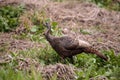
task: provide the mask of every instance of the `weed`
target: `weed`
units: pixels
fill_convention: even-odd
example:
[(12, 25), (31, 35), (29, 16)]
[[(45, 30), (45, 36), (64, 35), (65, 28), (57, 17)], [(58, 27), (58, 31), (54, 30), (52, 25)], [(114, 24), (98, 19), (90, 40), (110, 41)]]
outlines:
[(81, 79), (87, 80), (91, 78), (96, 77), (99, 75), (99, 76), (103, 76), (103, 75), (110, 79), (111, 80), (112, 80), (113, 77), (116, 79), (120, 78), (117, 76), (119, 76), (118, 72), (119, 74), (119, 70), (120, 64), (118, 63), (120, 59), (120, 54), (119, 56), (115, 56), (113, 51), (111, 50), (109, 51), (104, 51), (105, 55), (106, 53), (109, 58), (109, 61), (105, 62), (95, 57), (94, 55), (82, 54), (77, 55), (77, 62), (74, 64), (78, 67), (81, 67), (82, 70), (78, 71), (77, 73), (79, 77), (78, 76), (78, 80)]
[(80, 32), (85, 35), (90, 34), (92, 34), (86, 30), (80, 29)]
[(111, 0), (90, 0), (93, 2), (97, 4), (98, 6), (108, 8), (106, 9), (113, 10), (120, 11), (120, 2), (116, 0), (117, 1)]
[(0, 25), (1, 23), (0, 28), (0, 32), (7, 32), (12, 30), (18, 26), (19, 24), (19, 17), (23, 11), (24, 8), (21, 6), (16, 6), (18, 7), (12, 6), (8, 6), (10, 5), (2, 7), (0, 9)]
[[(59, 55), (52, 49), (42, 34), (43, 33), (45, 28), (42, 23), (42, 22), (51, 20), (49, 19), (46, 20), (44, 12), (35, 12), (30, 18), (33, 24), (32, 27), (29, 27), (29, 25), (25, 24), (28, 28), (28, 32), (24, 33), (23, 32), (20, 36), (16, 35), (15, 38), (20, 39), (29, 39), (34, 42), (44, 43), (45, 46), (43, 47), (39, 47), (32, 49), (31, 49), (24, 51), (19, 51), (17, 55), (17, 53), (9, 53), (12, 55), (12, 59), (9, 63), (1, 65), (0, 63), (0, 80), (43, 80), (41, 74), (33, 67), (29, 68), (31, 69), (31, 72), (17, 70), (16, 71), (15, 66), (18, 65), (17, 58), (18, 57), (34, 59), (38, 61), (40, 63), (44, 65), (54, 64), (60, 62), (62, 62)], [(109, 59), (110, 60), (106, 62), (102, 60), (94, 55), (86, 54), (83, 53), (76, 56), (74, 58), (75, 63), (73, 65), (77, 67), (80, 70), (76, 71), (76, 72), (78, 80), (88, 80), (92, 78), (96, 78), (95, 79), (99, 76), (104, 76), (108, 78), (110, 80), (116, 80), (120, 79), (120, 62), (120, 55), (116, 56), (113, 54), (115, 54), (113, 50), (108, 50), (110, 51), (103, 51), (103, 52)], [(5, 31), (10, 31), (14, 28), (19, 24), (18, 18), (21, 14), (23, 11), (21, 7), (16, 8), (9, 6), (5, 7), (2, 7), (0, 10), (0, 15), (3, 15), (1, 16), (0, 17), (0, 25), (1, 23), (0, 31), (7, 32)], [(57, 27), (58, 23), (56, 22), (51, 22), (52, 26), (53, 35), (57, 36), (61, 36), (61, 29), (60, 29)], [(100, 1), (100, 4), (106, 5), (110, 5), (108, 4), (111, 3), (111, 0), (107, 2), (105, 3), (107, 4), (103, 4), (103, 2), (99, 0), (91, 0), (93, 1), (97, 1), (96, 3), (97, 5)], [(90, 34), (90, 33), (86, 31), (81, 29), (80, 32), (84, 34)], [(56, 73), (52, 78), (51, 80), (56, 80)], [(6, 47), (4, 49), (4, 47), (0, 49), (0, 51), (4, 51)], [(70, 63), (70, 62), (67, 58), (67, 63), (64, 64)], [(59, 0), (57, 1), (61, 1), (63, 0)]]

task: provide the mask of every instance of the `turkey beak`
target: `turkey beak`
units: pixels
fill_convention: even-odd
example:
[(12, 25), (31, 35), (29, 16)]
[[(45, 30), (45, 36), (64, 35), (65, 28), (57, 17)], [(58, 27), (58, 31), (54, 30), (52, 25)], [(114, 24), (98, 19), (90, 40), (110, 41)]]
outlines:
[(48, 23), (46, 22), (42, 24), (47, 28), (48, 28)]
[(46, 22), (42, 24), (48, 29), (51, 29), (51, 26), (49, 22)]

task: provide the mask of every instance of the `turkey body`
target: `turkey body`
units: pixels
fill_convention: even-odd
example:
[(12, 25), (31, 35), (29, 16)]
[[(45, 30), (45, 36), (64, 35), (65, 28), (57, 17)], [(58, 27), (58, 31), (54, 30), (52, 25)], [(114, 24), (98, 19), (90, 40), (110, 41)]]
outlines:
[(95, 54), (101, 58), (105, 60), (107, 60), (107, 57), (105, 56), (101, 53), (92, 47), (88, 42), (81, 40), (80, 39), (69, 36), (58, 37), (54, 37), (56, 36), (51, 35), (51, 28), (50, 24), (46, 23), (46, 25), (44, 25), (48, 28), (47, 29), (44, 34), (45, 36), (45, 37), (52, 47), (61, 57), (61, 58), (65, 59), (66, 57), (71, 58), (74, 56), (83, 52), (88, 53)]

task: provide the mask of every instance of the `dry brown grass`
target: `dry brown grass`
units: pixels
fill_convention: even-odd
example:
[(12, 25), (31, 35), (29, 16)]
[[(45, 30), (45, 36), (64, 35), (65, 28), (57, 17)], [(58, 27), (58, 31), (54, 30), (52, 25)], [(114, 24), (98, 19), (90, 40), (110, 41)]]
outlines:
[[(84, 3), (73, 1), (75, 2), (67, 2), (67, 1), (63, 3), (56, 2), (52, 2), (48, 0), (5, 0), (1, 3), (1, 6), (11, 4), (9, 5), (18, 4), (24, 3), (29, 11), (26, 11), (20, 18), (21, 25), (14, 31), (16, 32), (6, 33), (0, 33), (0, 51), (2, 47), (4, 51), (3, 53), (1, 50), (0, 55), (9, 52), (7, 51), (17, 52), (18, 50), (22, 50), (31, 49), (35, 47), (37, 48), (40, 47), (44, 47), (41, 44), (24, 39), (17, 39), (13, 38), (13, 35), (18, 34), (20, 34), (26, 32), (26, 28), (27, 26), (32, 27), (33, 25), (32, 21), (30, 19), (34, 12), (34, 10), (41, 10), (41, 9), (45, 11), (48, 17), (50, 17), (53, 21), (57, 21), (58, 22), (60, 27), (70, 29), (70, 30), (75, 32), (76, 36), (77, 34), (79, 38), (87, 41), (91, 43), (94, 47), (99, 49), (101, 50), (114, 49), (118, 54), (120, 51), (120, 27), (120, 12), (113, 11), (109, 11), (104, 9), (102, 9), (93, 4), (89, 3)], [(75, 79), (74, 74), (75, 76), (74, 70), (75, 70), (73, 66), (69, 66), (62, 64), (59, 63), (54, 65), (41, 66), (38, 62), (32, 59), (28, 58), (24, 58), (23, 60), (19, 59), (18, 60), (18, 66), (16, 66), (17, 69), (30, 70), (33, 65), (38, 71), (40, 71), (45, 79), (51, 78), (54, 74), (58, 74), (56, 75), (59, 79), (64, 80), (62, 79), (71, 80)], [(80, 34), (80, 29), (82, 29), (89, 32), (91, 34), (87, 34), (85, 35), (81, 33)], [(9, 62), (9, 57), (5, 59), (1, 60), (3, 59), (0, 56), (0, 61), (4, 62), (7, 59)], [(44, 10), (43, 8), (44, 6)]]
[[(108, 11), (108, 10), (97, 7), (95, 4), (89, 3), (85, 3), (81, 2), (73, 1), (58, 2), (54, 2), (47, 0), (11, 0), (7, 1), (3, 1), (4, 4), (23, 3), (27, 6), (29, 11), (28, 11), (20, 18), (21, 22), (20, 27), (19, 26), (16, 30), (17, 33), (20, 33), (25, 32), (25, 26), (29, 26), (29, 27), (33, 26), (33, 23), (31, 22), (29, 17), (33, 16), (34, 10), (38, 10), (37, 11), (42, 9), (47, 15), (51, 20), (56, 21), (58, 22), (60, 27), (65, 28), (69, 28), (67, 29), (73, 30), (78, 34), (81, 39), (88, 41), (92, 44), (99, 49), (114, 49), (118, 54), (120, 51), (120, 32), (119, 34), (120, 28), (120, 12), (114, 11)], [(82, 29), (89, 32), (90, 34), (87, 35), (79, 34), (80, 33), (80, 29)], [(39, 18), (39, 15), (38, 16)]]
[[(68, 2), (58, 3), (53, 3), (49, 4), (47, 9), (46, 10), (49, 16), (53, 21), (57, 21), (58, 22), (60, 27), (65, 28), (69, 28), (67, 29), (74, 30), (80, 37), (80, 39), (83, 39), (90, 42), (95, 47), (102, 50), (104, 49), (105, 50), (112, 49), (116, 51), (116, 53), (119, 53), (120, 51), (120, 32), (119, 34), (120, 28), (120, 12), (115, 11), (111, 11), (101, 8), (97, 7), (95, 4), (89, 3), (74, 2), (76, 1), (72, 2)], [(80, 29), (84, 30), (89, 32), (91, 34), (86, 35), (80, 34), (77, 33), (80, 33)]]

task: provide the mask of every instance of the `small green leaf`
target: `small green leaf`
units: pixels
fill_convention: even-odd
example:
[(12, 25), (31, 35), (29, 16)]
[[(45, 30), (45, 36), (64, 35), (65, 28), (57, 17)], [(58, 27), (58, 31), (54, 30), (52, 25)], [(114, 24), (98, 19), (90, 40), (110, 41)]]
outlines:
[(37, 26), (34, 25), (30, 30), (32, 32), (36, 32), (38, 30)]
[(52, 22), (53, 29), (55, 29), (58, 24), (57, 22)]
[(80, 29), (80, 32), (83, 34), (89, 34), (91, 33), (86, 30)]
[(50, 22), (51, 21), (49, 17), (48, 19), (45, 20), (45, 22)]

